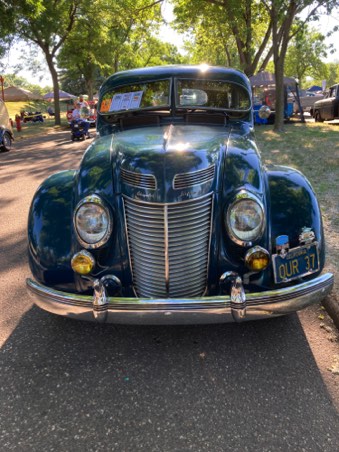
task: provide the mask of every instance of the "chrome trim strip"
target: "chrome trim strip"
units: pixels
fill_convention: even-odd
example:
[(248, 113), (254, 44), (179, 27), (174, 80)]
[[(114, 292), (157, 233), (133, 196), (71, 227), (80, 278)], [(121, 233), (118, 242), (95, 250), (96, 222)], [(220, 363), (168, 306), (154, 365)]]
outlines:
[(166, 293), (169, 293), (169, 282), (170, 278), (169, 271), (169, 235), (168, 214), (168, 205), (165, 205), (164, 208), (164, 249), (165, 271), (165, 279)]
[[(187, 324), (232, 322), (231, 296), (225, 296), (173, 299), (154, 299), (107, 297), (107, 316), (106, 321), (110, 323), (141, 324)], [(318, 302), (332, 291), (333, 277), (332, 273), (326, 273), (306, 282), (286, 288), (258, 293), (246, 294), (246, 316), (240, 320), (252, 320), (289, 314)], [(77, 319), (94, 321), (93, 308), (93, 296), (89, 296), (67, 293), (51, 289), (28, 278), (26, 282), (29, 294), (40, 308), (53, 313)], [(106, 308), (97, 305), (94, 309), (101, 310)]]

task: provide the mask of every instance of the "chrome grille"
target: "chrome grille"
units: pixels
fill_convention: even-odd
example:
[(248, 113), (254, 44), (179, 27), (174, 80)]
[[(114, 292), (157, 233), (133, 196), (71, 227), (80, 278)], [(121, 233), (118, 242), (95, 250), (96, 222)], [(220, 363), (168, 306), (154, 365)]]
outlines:
[(154, 175), (150, 174), (145, 174), (127, 170), (122, 168), (121, 169), (121, 180), (125, 183), (131, 186), (144, 189), (156, 189), (156, 180)]
[(208, 182), (212, 181), (214, 177), (215, 166), (213, 165), (208, 167), (201, 170), (195, 171), (194, 172), (177, 174), (174, 176), (173, 185), (173, 189), (183, 189), (202, 184)]
[(124, 203), (130, 256), (133, 274), (134, 286), (138, 296), (152, 298), (158, 297), (165, 298), (194, 297), (203, 295), (206, 285), (207, 277), (211, 222), (212, 194), (207, 196), (186, 202), (171, 204), (151, 204), (124, 198)]

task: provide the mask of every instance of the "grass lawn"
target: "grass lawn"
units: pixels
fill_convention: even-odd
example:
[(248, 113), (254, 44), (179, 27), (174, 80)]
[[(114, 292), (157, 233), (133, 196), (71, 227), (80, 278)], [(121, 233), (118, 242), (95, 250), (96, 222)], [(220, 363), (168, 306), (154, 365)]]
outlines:
[(50, 104), (49, 102), (39, 101), (33, 101), (29, 102), (6, 102), (6, 106), (8, 111), (9, 116), (14, 121), (16, 114), (20, 114), (21, 111), (32, 112), (40, 111), (44, 117), (44, 123), (38, 122), (32, 122), (30, 121), (25, 123), (21, 122), (22, 130), (18, 132), (14, 123), (13, 131), (15, 140), (19, 140), (28, 137), (46, 133), (49, 129), (53, 130), (68, 127), (67, 117), (66, 119), (67, 106), (67, 102), (60, 102), (61, 116), (61, 126), (55, 126), (55, 122), (53, 117), (50, 118), (47, 112), (47, 109)]
[(327, 269), (335, 274), (335, 291), (339, 291), (339, 204), (338, 188), (339, 184), (339, 123), (321, 123), (307, 122), (306, 124), (298, 123), (285, 124), (285, 133), (277, 134), (273, 132), (273, 126), (256, 126), (255, 131), (258, 145), (262, 155), (263, 162), (289, 166), (300, 170), (309, 180), (318, 198), (322, 211), (327, 249)]
[[(256, 127), (256, 137), (262, 156), (264, 163), (270, 163), (288, 166), (298, 169), (308, 178), (316, 192), (320, 203), (327, 213), (338, 213), (338, 204), (339, 198), (338, 194), (339, 172), (339, 124), (315, 123), (310, 122), (306, 124), (296, 123), (292, 123), (285, 126), (285, 133), (279, 134), (273, 133), (273, 126), (268, 126)], [(333, 218), (334, 223), (339, 229), (339, 218)]]

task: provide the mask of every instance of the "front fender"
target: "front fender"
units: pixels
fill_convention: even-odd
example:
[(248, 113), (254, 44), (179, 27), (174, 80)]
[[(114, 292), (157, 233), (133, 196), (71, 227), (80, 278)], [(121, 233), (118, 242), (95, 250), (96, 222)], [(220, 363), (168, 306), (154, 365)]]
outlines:
[(270, 166), (267, 171), (270, 211), (270, 223), (271, 249), (275, 254), (276, 238), (280, 235), (287, 235), (289, 238), (289, 246), (292, 248), (299, 246), (299, 235), (304, 227), (311, 228), (315, 234), (315, 238), (319, 245), (320, 268), (323, 269), (325, 258), (325, 247), (322, 220), (320, 208), (317, 199), (310, 183), (304, 175), (298, 171), (289, 167), (277, 166)]
[(60, 282), (72, 283), (73, 279), (73, 272), (70, 265), (72, 249), (72, 229), (73, 199), (74, 183), (77, 172), (73, 170), (59, 172), (46, 179), (38, 189), (33, 198), (29, 212), (28, 223), (29, 265), (34, 276), (42, 283), (54, 285)]

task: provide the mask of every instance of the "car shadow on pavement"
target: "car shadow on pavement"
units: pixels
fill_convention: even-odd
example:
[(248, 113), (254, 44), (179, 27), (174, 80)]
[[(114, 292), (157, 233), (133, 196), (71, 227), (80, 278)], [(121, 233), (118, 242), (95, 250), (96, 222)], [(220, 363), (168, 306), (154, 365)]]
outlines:
[(32, 450), (201, 451), (285, 451), (304, 450), (335, 451), (339, 440), (338, 419), (298, 319), (297, 315), (268, 320), (236, 324), (187, 326), (146, 326), (102, 325), (71, 320), (55, 316), (33, 307), (23, 317), (1, 350), (0, 395), (2, 408), (0, 412), (1, 444), (10, 451), (16, 445), (26, 450)]

